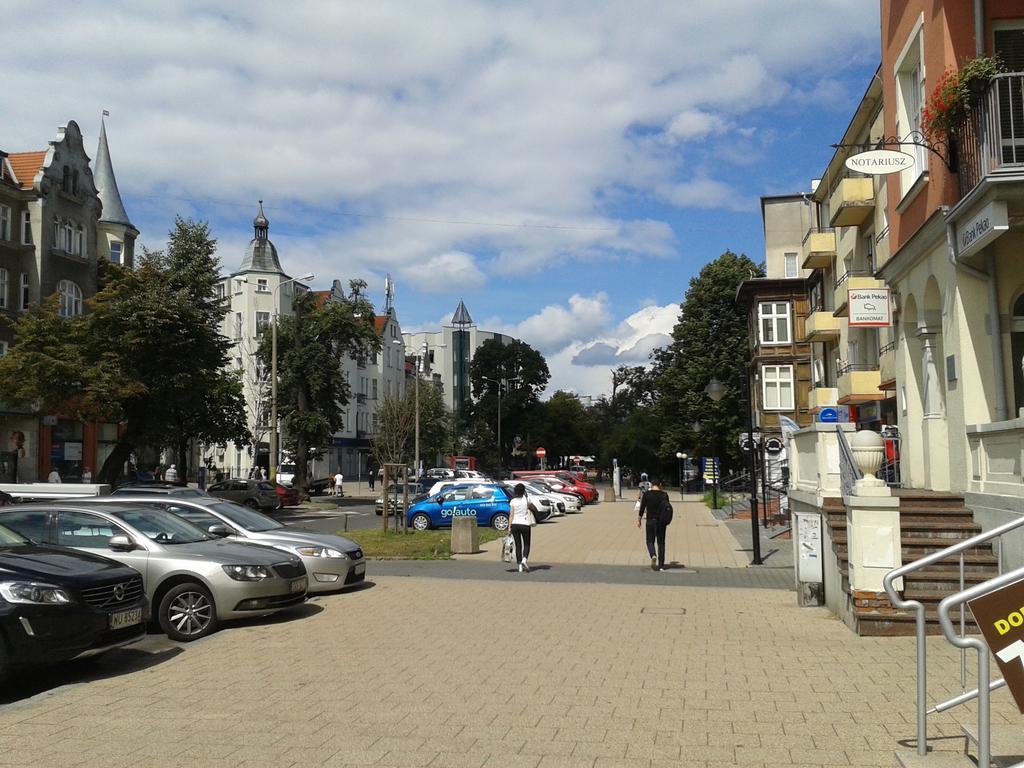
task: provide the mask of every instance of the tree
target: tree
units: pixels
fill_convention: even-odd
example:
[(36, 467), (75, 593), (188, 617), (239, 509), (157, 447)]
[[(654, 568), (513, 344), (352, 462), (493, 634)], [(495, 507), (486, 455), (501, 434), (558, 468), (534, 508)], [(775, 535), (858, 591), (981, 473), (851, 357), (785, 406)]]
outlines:
[[(375, 330), (373, 305), (362, 295), (367, 283), (355, 280), (350, 283), (351, 294), (343, 300), (324, 300), (309, 292), (296, 293), (293, 299), (294, 315), (278, 318), (278, 411), (286, 437), (285, 443), (295, 454), (296, 473), (293, 484), (304, 492), (308, 486), (307, 467), (311, 453), (326, 445), (332, 434), (343, 427), (345, 407), (349, 403), (350, 389), (341, 367), (341, 361), (346, 358), (365, 359), (380, 351), (381, 341)], [(271, 368), (271, 341), (269, 333), (263, 333), (258, 353), (264, 365)]]
[[(419, 382), (420, 437), (420, 451), (421, 459), (429, 464), (452, 452), (451, 439), (451, 417), (445, 406), (442, 390), (430, 381), (421, 378)], [(412, 387), (407, 387), (407, 391), (414, 397), (415, 393)]]
[(560, 390), (554, 393), (550, 399), (543, 403), (539, 411), (538, 427), (534, 435), (535, 439), (546, 449), (549, 465), (563, 460), (568, 456), (589, 454), (594, 448), (586, 443), (585, 424), (585, 409), (577, 396), (573, 393)]
[[(488, 457), (492, 455), (501, 463), (516, 435), (523, 435), (539, 405), (539, 398), (551, 376), (544, 357), (526, 343), (517, 340), (504, 345), (497, 340), (491, 339), (484, 342), (476, 351), (470, 367), (471, 390), (474, 398), (470, 411), (468, 442), (475, 455)], [(498, 412), (498, 392), (501, 387), (501, 441), (500, 454), (495, 450)]]
[[(709, 457), (713, 452), (741, 460), (737, 436), (745, 428), (747, 407), (742, 383), (748, 360), (748, 331), (746, 310), (735, 301), (737, 287), (744, 281), (760, 274), (757, 266), (746, 256), (727, 251), (706, 266), (691, 281), (681, 307), (680, 317), (673, 331), (673, 341), (661, 360), (657, 376), (659, 421), (662, 425), (660, 449), (663, 456), (674, 456), (677, 451), (689, 448)], [(727, 389), (719, 403), (712, 402), (703, 391), (712, 378), (717, 378)], [(696, 431), (692, 425), (699, 420), (701, 427)]]
[(96, 476), (99, 482), (115, 483), (131, 453), (139, 446), (175, 447), (182, 476), (186, 475), (188, 440), (249, 442), (239, 378), (227, 368), (229, 341), (220, 334), (224, 308), (213, 292), (217, 277), (216, 244), (206, 223), (176, 218), (166, 253), (145, 251), (134, 271), (106, 261), (99, 261), (99, 292), (87, 302), (88, 313), (74, 317), (59, 317), (56, 296), (23, 314), (14, 323), (16, 344), (0, 362), (0, 377), (6, 397), (15, 402), (32, 403), (47, 411), (72, 418), (120, 423), (124, 427), (116, 445)]
[(415, 426), (415, 407), (413, 399), (408, 391), (405, 396), (386, 395), (377, 410), (377, 427), (370, 450), (373, 457), (380, 464), (409, 464)]

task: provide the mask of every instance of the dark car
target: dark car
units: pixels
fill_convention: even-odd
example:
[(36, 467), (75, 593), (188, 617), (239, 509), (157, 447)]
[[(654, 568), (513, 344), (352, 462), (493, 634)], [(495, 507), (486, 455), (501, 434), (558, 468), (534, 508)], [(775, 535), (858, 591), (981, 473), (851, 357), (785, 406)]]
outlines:
[(271, 483), (274, 487), (279, 501), (278, 508), (291, 507), (299, 505), (299, 491), (294, 488), (286, 486), (280, 483)]
[[(393, 514), (400, 514), (404, 509), (404, 500), (405, 496), (403, 485), (399, 484), (392, 484), (388, 492), (389, 500), (389, 511)], [(411, 503), (417, 501), (426, 494), (430, 486), (417, 482), (410, 482), (408, 485), (408, 496)], [(383, 494), (375, 500), (375, 511), (378, 516), (383, 516)]]
[(216, 483), (208, 487), (207, 491), (209, 495), (243, 504), (258, 510), (277, 509), (280, 504), (280, 499), (274, 483), (265, 480), (243, 479), (235, 478)]
[(95, 654), (136, 641), (145, 634), (149, 611), (141, 574), (132, 568), (105, 557), (61, 547), (40, 545), (0, 525), (0, 680), (12, 669), (30, 665), (57, 662)]

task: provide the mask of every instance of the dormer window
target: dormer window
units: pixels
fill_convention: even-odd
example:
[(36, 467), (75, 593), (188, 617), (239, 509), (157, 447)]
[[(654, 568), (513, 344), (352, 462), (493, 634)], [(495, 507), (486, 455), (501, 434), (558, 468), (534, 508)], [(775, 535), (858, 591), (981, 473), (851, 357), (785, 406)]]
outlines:
[(263, 278), (264, 279), (257, 279), (257, 284), (256, 291), (259, 293), (270, 293), (267, 279)]

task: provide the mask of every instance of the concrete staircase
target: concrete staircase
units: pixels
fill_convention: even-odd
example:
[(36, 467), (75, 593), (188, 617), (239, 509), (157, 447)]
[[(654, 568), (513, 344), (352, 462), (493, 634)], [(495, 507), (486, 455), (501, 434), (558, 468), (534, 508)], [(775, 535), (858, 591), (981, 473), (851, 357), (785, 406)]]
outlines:
[[(897, 491), (900, 501), (902, 560), (906, 564), (980, 533), (982, 529), (974, 522), (972, 511), (964, 505), (963, 497), (935, 492), (902, 489)], [(902, 636), (914, 634), (914, 615), (894, 608), (884, 594), (868, 593), (851, 593), (849, 582), (848, 544), (845, 507), (840, 498), (825, 499), (824, 510), (842, 580), (842, 587), (850, 602), (858, 633), (863, 636)], [(904, 597), (921, 601), (925, 607), (928, 634), (941, 634), (937, 618), (937, 606), (943, 598), (961, 589), (958, 563), (960, 556), (954, 556), (912, 574), (905, 579)], [(964, 553), (964, 587), (980, 583), (997, 575), (997, 559), (990, 544), (970, 549)], [(967, 624), (969, 629), (975, 627), (968, 611)]]

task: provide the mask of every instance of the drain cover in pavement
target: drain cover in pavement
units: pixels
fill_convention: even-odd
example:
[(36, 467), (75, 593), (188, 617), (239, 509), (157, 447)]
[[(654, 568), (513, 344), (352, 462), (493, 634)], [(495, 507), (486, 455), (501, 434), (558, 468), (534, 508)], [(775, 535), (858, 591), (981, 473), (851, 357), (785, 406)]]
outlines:
[(641, 613), (663, 615), (679, 615), (677, 616), (685, 615), (687, 609), (683, 608), (669, 608), (647, 607), (641, 607)]

